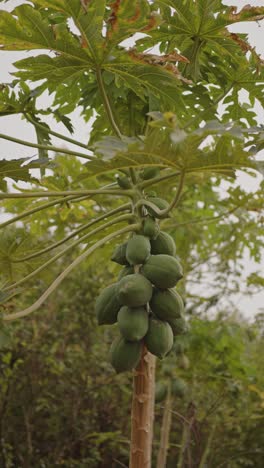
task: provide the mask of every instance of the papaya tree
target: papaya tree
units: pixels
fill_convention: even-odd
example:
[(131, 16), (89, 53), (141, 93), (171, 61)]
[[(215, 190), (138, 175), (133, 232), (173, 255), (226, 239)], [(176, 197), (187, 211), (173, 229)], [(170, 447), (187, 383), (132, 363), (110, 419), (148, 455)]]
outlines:
[[(263, 131), (256, 118), (256, 103), (263, 105), (263, 63), (244, 35), (231, 33), (227, 27), (240, 22), (259, 21), (264, 18), (264, 7), (247, 6), (238, 11), (233, 7), (228, 7), (219, 0), (186, 0), (180, 3), (173, 0), (134, 1), (76, 0), (32, 0), (29, 5), (26, 1), (10, 12), (0, 11), (0, 40), (4, 51), (39, 51), (16, 62), (13, 82), (1, 85), (1, 116), (18, 114), (35, 129), (37, 142), (26, 141), (15, 135), (0, 134), (1, 138), (39, 151), (37, 157), (0, 160), (1, 190), (0, 197), (7, 212), (9, 199), (16, 199), (25, 209), (0, 225), (7, 230), (9, 225), (36, 216), (37, 220), (45, 216), (45, 210), (55, 207), (79, 206), (79, 215), (68, 219), (64, 237), (47, 245), (44, 238), (39, 238), (39, 245), (25, 247), (23, 256), (15, 257), (16, 242), (7, 236), (7, 254), (12, 253), (12, 264), (19, 263), (29, 270), (23, 276), (14, 277), (12, 267), (0, 293), (4, 300), (20, 293), (32, 279), (54, 262), (60, 259), (61, 272), (35, 302), (22, 310), (3, 314), (3, 321), (7, 322), (28, 316), (37, 310), (75, 268), (99, 249), (104, 261), (106, 257), (123, 266), (115, 283), (103, 290), (97, 299), (96, 310), (99, 326), (118, 322), (120, 337), (113, 343), (110, 354), (113, 366), (117, 372), (134, 370), (134, 384), (132, 405), (130, 467), (150, 467), (154, 400), (155, 356), (162, 358), (172, 349), (174, 336), (187, 332), (183, 301), (174, 287), (185, 275), (173, 240), (163, 227), (176, 220), (184, 197), (195, 187), (202, 192), (206, 179), (218, 185), (225, 181), (235, 183), (238, 169), (248, 172), (263, 170), (257, 155), (263, 147)], [(78, 108), (87, 125), (88, 141), (77, 141), (69, 114)], [(66, 267), (67, 255), (77, 244), (84, 250)], [(76, 169), (70, 177), (64, 177), (68, 159), (76, 159)], [(61, 122), (72, 135), (59, 133), (55, 128), (55, 122)], [(41, 103), (47, 94), (53, 102), (46, 108)], [(247, 92), (248, 104), (240, 100), (242, 90)], [(64, 142), (64, 147), (53, 143), (54, 138)], [(50, 229), (57, 225), (54, 218), (50, 220)], [(89, 210), (89, 220), (85, 215), (87, 205), (94, 211)], [(219, 104), (224, 106), (224, 112), (219, 112)], [(25, 188), (20, 182), (30, 183)]]

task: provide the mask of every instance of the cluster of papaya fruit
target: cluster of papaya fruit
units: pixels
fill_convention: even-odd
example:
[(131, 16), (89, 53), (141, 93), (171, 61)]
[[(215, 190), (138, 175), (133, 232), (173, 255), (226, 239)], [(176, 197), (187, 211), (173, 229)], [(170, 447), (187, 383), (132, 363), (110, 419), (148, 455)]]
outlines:
[(113, 342), (110, 352), (111, 364), (118, 373), (135, 368), (140, 360), (143, 342), (151, 353), (157, 356), (161, 359), (168, 354), (173, 345), (174, 336), (185, 332), (186, 324), (184, 317), (184, 305), (181, 297), (174, 288), (183, 275), (182, 267), (175, 255), (176, 250), (174, 241), (170, 235), (160, 230), (156, 219), (150, 213), (142, 219), (142, 229), (139, 233), (135, 234), (126, 242), (115, 247), (111, 260), (123, 266), (118, 278), (118, 282), (109, 286), (103, 290), (97, 299), (95, 309), (99, 325), (119, 323), (120, 336)]
[(155, 402), (160, 404), (163, 400), (164, 401), (167, 396), (170, 387), (170, 389), (171, 395), (175, 397), (182, 398), (185, 396), (188, 391), (188, 389), (187, 385), (184, 380), (181, 379), (177, 377), (175, 377), (170, 380), (166, 381), (159, 381), (156, 383), (155, 390)]

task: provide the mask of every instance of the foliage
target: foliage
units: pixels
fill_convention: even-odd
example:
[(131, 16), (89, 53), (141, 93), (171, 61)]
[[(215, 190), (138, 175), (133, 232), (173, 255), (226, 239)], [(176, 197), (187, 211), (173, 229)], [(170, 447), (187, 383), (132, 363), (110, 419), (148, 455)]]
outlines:
[[(0, 398), (1, 418), (1, 466), (39, 466), (92, 467), (117, 466), (118, 462), (128, 464), (129, 410), (131, 395), (129, 388), (131, 378), (129, 374), (115, 375), (108, 361), (108, 348), (117, 330), (97, 327), (94, 311), (94, 301), (102, 282), (108, 284), (113, 281), (113, 274), (98, 267), (86, 265), (65, 283), (55, 301), (49, 301), (39, 314), (9, 327), (9, 337), (1, 346), (0, 372), (1, 390)], [(180, 377), (188, 383), (188, 392), (183, 400), (176, 397), (173, 401), (172, 420), (168, 466), (175, 466), (179, 456), (184, 425), (183, 418), (190, 419), (190, 405), (196, 406), (188, 449), (196, 461), (205, 449), (210, 432), (215, 431), (211, 442), (208, 462), (209, 466), (218, 466), (230, 460), (231, 467), (252, 466), (261, 467), (263, 456), (263, 438), (261, 429), (263, 421), (263, 322), (260, 315), (252, 326), (221, 314), (213, 321), (193, 319), (190, 334), (180, 340), (191, 366), (187, 369), (180, 368), (181, 357), (176, 349), (165, 362), (158, 367), (157, 380)], [(157, 453), (159, 437), (160, 419), (164, 405), (160, 402), (156, 407), (156, 418), (154, 446), (154, 458)], [(10, 301), (6, 307), (13, 307)]]
[[(231, 295), (238, 292), (254, 293), (264, 285), (261, 270), (246, 272), (242, 262), (246, 255), (260, 264), (263, 245), (258, 229), (263, 223), (263, 181), (253, 196), (237, 178), (241, 169), (251, 179), (264, 171), (259, 157), (263, 144), (263, 125), (257, 124), (257, 106), (263, 106), (264, 73), (262, 61), (244, 34), (230, 32), (229, 25), (263, 20), (264, 7), (245, 6), (238, 11), (219, 0), (152, 0), (113, 1), (107, 0), (34, 0), (22, 3), (11, 12), (0, 10), (0, 31), (1, 51), (29, 51), (28, 57), (16, 62), (13, 82), (0, 85), (0, 117), (19, 115), (36, 130), (36, 143), (0, 133), (0, 138), (36, 149), (38, 156), (0, 160), (0, 198), (6, 216), (0, 227), (5, 232), (0, 238), (2, 320), (6, 323), (1, 332), (1, 454), (4, 466), (109, 466), (127, 462), (128, 376), (114, 377), (102, 354), (106, 353), (114, 332), (96, 329), (94, 321), (93, 303), (99, 284), (104, 287), (118, 271), (113, 263), (106, 272), (102, 257), (110, 258), (114, 243), (126, 241), (129, 233), (137, 229), (146, 208), (161, 216), (161, 228), (173, 237), (186, 276), (179, 286), (193, 327), (185, 347), (191, 363), (190, 369), (175, 370), (189, 385), (185, 414), (173, 419), (169, 465), (183, 467), (186, 461), (194, 459), (220, 466), (230, 463), (230, 467), (261, 466), (263, 441), (260, 434), (261, 410), (263, 403), (260, 354), (263, 350), (261, 317), (253, 327), (225, 317), (235, 310)], [(78, 108), (82, 118), (92, 126), (88, 141), (75, 140), (71, 113)], [(22, 317), (40, 308), (40, 313), (22, 324), (5, 325), (16, 317), (17, 307), (23, 307)], [(149, 200), (166, 199), (165, 216)], [(64, 125), (65, 134), (57, 133), (46, 117)], [(56, 301), (42, 305), (59, 285)], [(51, 106), (45, 107), (38, 98), (49, 95)], [(144, 170), (154, 169), (152, 178), (144, 178)], [(80, 270), (70, 280), (66, 277), (78, 266)], [(53, 146), (54, 136), (64, 144)], [(162, 379), (167, 371), (162, 366), (159, 373)], [(175, 402), (175, 416), (182, 411)], [(194, 288), (204, 284), (202, 293)], [(206, 314), (216, 318), (209, 321)], [(131, 224), (136, 216), (138, 224)]]

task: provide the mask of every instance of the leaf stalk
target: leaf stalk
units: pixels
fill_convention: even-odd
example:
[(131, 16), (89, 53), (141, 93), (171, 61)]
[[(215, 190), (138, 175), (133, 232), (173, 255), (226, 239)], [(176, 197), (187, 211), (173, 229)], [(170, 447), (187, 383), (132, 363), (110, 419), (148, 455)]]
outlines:
[(80, 255), (62, 272), (34, 304), (27, 308), (19, 312), (2, 316), (4, 321), (11, 321), (23, 317), (27, 316), (38, 309), (45, 301), (56, 289), (60, 284), (68, 275), (75, 268), (98, 248), (102, 247), (104, 245), (116, 237), (129, 232), (136, 231), (140, 228), (140, 224), (136, 223), (129, 226), (127, 226), (106, 236), (102, 239), (101, 239)]

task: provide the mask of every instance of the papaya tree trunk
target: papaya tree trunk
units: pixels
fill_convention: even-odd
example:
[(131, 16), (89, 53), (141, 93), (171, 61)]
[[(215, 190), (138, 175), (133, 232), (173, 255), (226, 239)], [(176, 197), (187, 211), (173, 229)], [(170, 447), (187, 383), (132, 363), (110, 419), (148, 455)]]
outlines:
[(131, 435), (130, 458), (129, 468), (151, 468), (152, 441), (153, 437), (154, 409), (155, 368), (155, 357), (143, 346), (141, 359), (137, 367), (134, 372), (133, 383), (133, 391), (131, 415)]
[(169, 440), (171, 425), (172, 405), (171, 394), (171, 390), (169, 386), (167, 396), (165, 401), (165, 405), (163, 413), (160, 442), (158, 455), (157, 462), (157, 468), (166, 468), (167, 453), (169, 446)]

